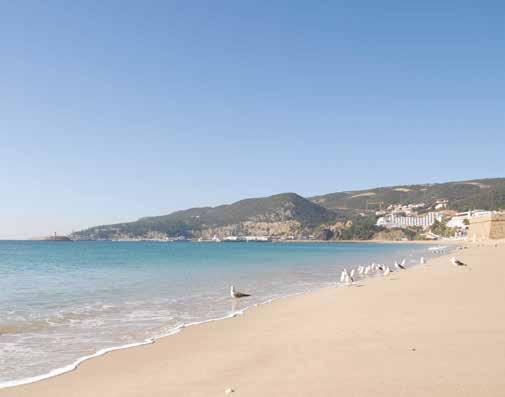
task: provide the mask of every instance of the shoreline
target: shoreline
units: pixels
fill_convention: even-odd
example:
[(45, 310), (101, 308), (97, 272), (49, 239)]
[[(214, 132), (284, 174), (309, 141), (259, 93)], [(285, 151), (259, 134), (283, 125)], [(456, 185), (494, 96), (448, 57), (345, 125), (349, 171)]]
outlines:
[[(70, 364), (57, 368), (52, 369), (46, 373), (16, 380), (0, 382), (0, 394), (3, 389), (7, 389), (25, 385), (29, 385), (64, 375), (70, 372), (78, 370), (81, 364), (88, 361), (117, 351), (130, 349), (154, 344), (159, 340), (175, 335), (187, 328), (195, 326), (201, 326), (210, 323), (229, 319), (244, 315), (249, 310), (278, 301), (301, 295), (309, 294), (321, 290), (328, 288), (336, 288), (327, 286), (328, 287), (318, 287), (312, 290), (294, 293), (283, 296), (272, 298), (260, 303), (256, 303), (222, 317), (213, 318), (180, 325), (170, 330), (165, 334), (156, 337), (148, 338), (143, 341), (135, 342), (123, 345), (119, 345), (103, 348), (98, 350), (94, 353), (80, 357)], [(344, 287), (343, 285), (338, 287)]]
[[(61, 367), (54, 368), (45, 373), (24, 378), (0, 382), (0, 394), (3, 389), (7, 389), (31, 384), (58, 377), (77, 370), (83, 363), (117, 351), (140, 347), (153, 344), (162, 339), (179, 333), (188, 327), (204, 325), (208, 323), (229, 319), (243, 315), (252, 309), (261, 307), (271, 303), (288, 299), (293, 297), (307, 295), (321, 290), (348, 287), (338, 281), (336, 286), (319, 286), (309, 290), (291, 293), (247, 306), (239, 310), (230, 313), (224, 316), (189, 323), (180, 325), (159, 336), (147, 338), (143, 340), (122, 345), (116, 345), (102, 348), (92, 353), (79, 357), (72, 362)], [(327, 241), (319, 240), (291, 240), (286, 243), (358, 243), (369, 242), (375, 244), (387, 243), (398, 244), (403, 244), (414, 243), (411, 241), (388, 241), (370, 240), (366, 241), (356, 240)], [(365, 283), (381, 276), (375, 275), (361, 278), (358, 282)], [(417, 241), (420, 243), (436, 246), (433, 241)], [(417, 262), (409, 267), (414, 267), (421, 266)], [(447, 255), (445, 254), (439, 254), (436, 258)], [(284, 241), (276, 241), (272, 243), (284, 243)], [(336, 272), (335, 280), (339, 277)]]
[[(247, 243), (271, 243), (275, 244), (282, 243), (325, 243), (329, 244), (350, 243), (382, 243), (386, 244), (390, 243), (397, 244), (453, 244), (467, 243), (467, 240), (389, 240), (372, 239), (368, 240), (274, 240), (266, 242), (258, 241), (252, 241)], [(132, 242), (136, 243), (141, 242), (166, 243), (179, 243), (183, 242), (200, 243), (211, 243), (216, 244), (216, 242), (209, 240), (199, 241), (192, 239), (180, 241), (148, 240), (78, 240), (64, 241), (67, 242)], [(60, 240), (28, 239), (0, 239), (0, 241), (15, 242), (47, 242), (58, 241)], [(241, 242), (240, 243), (246, 243), (246, 241)], [(222, 241), (218, 243), (223, 243)]]
[[(47, 385), (52, 385), (60, 383), (60, 381), (70, 376), (80, 378), (81, 376), (81, 369), (93, 367), (99, 365), (96, 363), (104, 360), (117, 362), (119, 356), (129, 352), (136, 352), (131, 354), (143, 356), (149, 353), (146, 351), (153, 345), (150, 350), (155, 351), (167, 347), (162, 345), (175, 345), (174, 339), (185, 339), (185, 334), (200, 334), (199, 338), (205, 338), (205, 334), (211, 329), (217, 326), (221, 328), (228, 328), (233, 326), (234, 322), (231, 321), (235, 317), (239, 317), (241, 322), (243, 319), (250, 323), (255, 321), (254, 317), (261, 317), (266, 310), (267, 303), (273, 303), (268, 309), (275, 307), (276, 310), (280, 308), (292, 305), (294, 301), (298, 303), (312, 299), (314, 296), (333, 295), (337, 290), (337, 294), (343, 295), (350, 295), (352, 291), (358, 291), (358, 298), (362, 288), (346, 288), (324, 287), (310, 291), (277, 298), (272, 301), (253, 305), (243, 309), (239, 314), (233, 313), (229, 316), (222, 318), (209, 320), (193, 324), (188, 324), (175, 331), (154, 340), (147, 340), (143, 343), (107, 349), (99, 355), (96, 354), (79, 360), (75, 368), (71, 368), (63, 373), (39, 380), (34, 383), (12, 386), (6, 388), (0, 389), (0, 395), (25, 395), (24, 393), (29, 391), (35, 393), (32, 395), (38, 395), (39, 389), (43, 389)], [(448, 254), (429, 259), (426, 265), (413, 265), (411, 271), (403, 273), (399, 271), (399, 275), (414, 273), (420, 269), (430, 270), (431, 264), (435, 262), (442, 262), (447, 261)], [(366, 287), (377, 284), (385, 284), (386, 280), (382, 277), (371, 277), (359, 283)], [(494, 242), (490, 243), (485, 247), (478, 247), (484, 244), (477, 245), (466, 242), (461, 242), (465, 245), (470, 246), (468, 250), (458, 252), (458, 256), (472, 252), (478, 249), (488, 249)], [(187, 328), (186, 332), (182, 333), (178, 332), (183, 328)], [(170, 335), (177, 335), (173, 338), (164, 338)], [(340, 294), (340, 291), (349, 291), (349, 293)], [(84, 392), (76, 395), (89, 395)], [(242, 316), (246, 310), (248, 316)], [(200, 325), (200, 327), (191, 327), (191, 325)], [(56, 392), (51, 388), (53, 395)], [(262, 310), (249, 310), (254, 308)], [(227, 319), (228, 321), (217, 321)], [(95, 361), (90, 359), (95, 357)], [(55, 388), (59, 389), (58, 384)]]

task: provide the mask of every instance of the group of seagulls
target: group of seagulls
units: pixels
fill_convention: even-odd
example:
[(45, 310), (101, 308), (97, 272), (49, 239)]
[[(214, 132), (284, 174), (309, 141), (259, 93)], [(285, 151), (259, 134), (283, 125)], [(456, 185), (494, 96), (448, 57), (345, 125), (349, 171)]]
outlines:
[[(395, 260), (394, 265), (395, 270), (391, 269), (390, 265), (373, 263), (365, 266), (361, 265), (356, 268), (354, 268), (349, 271), (345, 269), (341, 272), (340, 281), (341, 284), (352, 285), (357, 279), (373, 275), (379, 275), (388, 276), (391, 272), (405, 270), (407, 269), (406, 260), (404, 259), (399, 263)], [(421, 258), (420, 263), (424, 265), (425, 261), (424, 258)]]
[[(365, 266), (361, 265), (356, 268), (352, 268), (349, 272), (346, 268), (341, 272), (340, 283), (346, 285), (353, 285), (358, 279), (373, 275), (377, 275), (388, 276), (391, 272), (407, 270), (406, 259), (403, 259), (399, 264), (396, 260), (393, 266), (395, 270), (391, 269), (389, 265), (372, 263), (373, 264)], [(230, 296), (235, 299), (245, 298), (250, 296), (250, 294), (244, 293), (236, 290), (233, 284), (230, 288)], [(462, 262), (454, 257), (452, 257), (451, 262), (453, 265), (458, 267), (467, 266), (467, 264)], [(421, 256), (419, 263), (424, 265), (426, 262), (425, 258)]]

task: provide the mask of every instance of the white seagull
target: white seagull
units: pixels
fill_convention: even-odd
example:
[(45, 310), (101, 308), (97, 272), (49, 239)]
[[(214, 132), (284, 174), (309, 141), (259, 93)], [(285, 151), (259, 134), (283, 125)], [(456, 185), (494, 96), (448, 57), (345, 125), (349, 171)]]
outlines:
[(249, 294), (243, 293), (236, 290), (235, 291), (235, 287), (232, 285), (230, 288), (230, 293), (231, 297), (237, 299), (245, 297), (249, 297), (251, 295)]
[(426, 262), (425, 263), (425, 259), (426, 258), (422, 257), (420, 259), (420, 264), (425, 264)]
[(407, 268), (404, 265), (404, 261), (401, 262), (403, 263), (398, 264), (398, 263), (396, 260), (394, 264), (395, 268), (399, 269), (404, 270)]
[(389, 267), (390, 266), (387, 266), (383, 274), (384, 276), (388, 276), (389, 275), (391, 271)]
[(456, 266), (467, 266), (467, 264), (462, 262), (454, 257), (451, 258), (451, 263)]

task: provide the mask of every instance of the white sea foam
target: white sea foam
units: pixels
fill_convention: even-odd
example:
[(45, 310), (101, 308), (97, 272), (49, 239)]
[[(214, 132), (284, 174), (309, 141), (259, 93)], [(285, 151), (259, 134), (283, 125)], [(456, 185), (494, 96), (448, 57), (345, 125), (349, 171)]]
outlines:
[(442, 251), (447, 249), (448, 247), (449, 246), (445, 246), (441, 245), (443, 246), (433, 246), (428, 248), (428, 250), (433, 251)]
[(189, 327), (232, 318), (243, 315), (249, 309), (263, 305), (269, 304), (277, 300), (303, 294), (311, 291), (305, 291), (290, 294), (269, 299), (263, 302), (253, 304), (242, 309), (231, 312), (225, 316), (182, 324), (155, 338), (148, 338), (143, 341), (139, 342), (116, 346), (101, 349), (94, 353), (80, 358), (68, 365), (58, 368), (53, 369), (46, 373), (40, 375), (9, 381), (0, 382), (0, 389), (33, 383), (57, 376), (70, 372), (78, 368), (80, 364), (93, 358), (99, 357), (111, 352), (155, 343), (156, 340), (166, 337), (174, 335), (180, 332), (185, 328)]

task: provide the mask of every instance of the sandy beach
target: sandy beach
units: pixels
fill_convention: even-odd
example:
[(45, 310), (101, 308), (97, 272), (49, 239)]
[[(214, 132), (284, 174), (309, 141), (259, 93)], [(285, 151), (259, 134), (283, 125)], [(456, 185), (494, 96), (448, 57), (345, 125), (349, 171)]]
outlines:
[(447, 257), (428, 258), (428, 264), (392, 274), (386, 278), (375, 278), (351, 287), (322, 289), (316, 292), (284, 299), (249, 310), (242, 316), (187, 328), (178, 334), (158, 340), (154, 344), (118, 351), (84, 362), (77, 370), (40, 382), (0, 390), (0, 396), (165, 396), (225, 396), (225, 389), (232, 388), (235, 396), (459, 396), (505, 396), (505, 247), (503, 240), (498, 245), (474, 246), (456, 251), (455, 256), (467, 263), (469, 267), (454, 267)]

